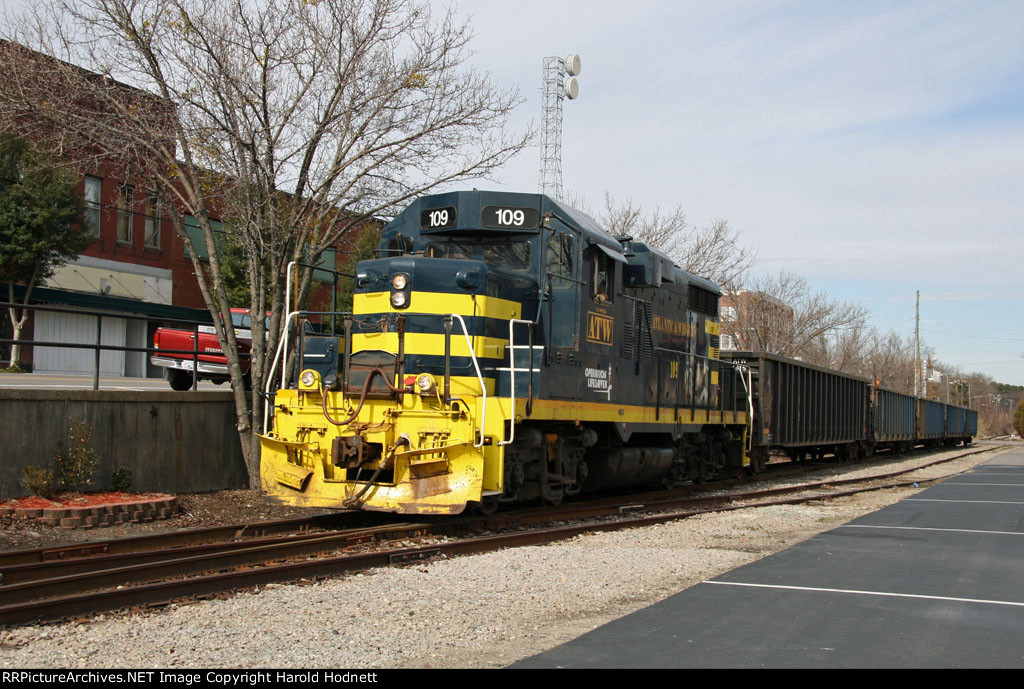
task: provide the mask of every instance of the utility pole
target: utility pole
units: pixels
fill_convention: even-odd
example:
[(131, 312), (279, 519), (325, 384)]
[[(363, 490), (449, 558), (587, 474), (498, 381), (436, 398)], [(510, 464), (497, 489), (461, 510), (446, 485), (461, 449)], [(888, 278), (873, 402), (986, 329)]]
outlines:
[(916, 290), (916, 297), (915, 333), (916, 358), (915, 365), (915, 382), (914, 384), (915, 396), (920, 396), (921, 368), (920, 335), (920, 330), (919, 326), (920, 320), (920, 291)]

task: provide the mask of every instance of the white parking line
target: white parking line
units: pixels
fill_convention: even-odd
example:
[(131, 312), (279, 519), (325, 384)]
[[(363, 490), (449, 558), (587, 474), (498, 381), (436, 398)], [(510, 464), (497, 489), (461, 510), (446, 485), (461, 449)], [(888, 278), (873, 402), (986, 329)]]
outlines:
[(990, 504), (1003, 504), (1022, 505), (1024, 502), (1016, 501), (997, 501), (975, 500), (951, 500), (935, 499), (913, 498), (908, 498), (903, 501), (911, 501), (937, 502), (948, 503), (967, 503)]
[(846, 594), (885, 597), (932, 600), (1018, 607), (1024, 607), (1024, 602), (1003, 601), (913, 594), (873, 591), (840, 589), (763, 584), (706, 580), (701, 583), (743, 587), (813, 592)]
[(961, 529), (926, 527), (891, 526), (879, 525), (862, 525), (846, 524), (837, 528), (885, 529), (923, 531), (930, 531), (968, 533), (985, 534), (1005, 535), (1024, 536), (1024, 532), (1014, 532), (983, 530)]
[(941, 484), (944, 485), (958, 485), (981, 486), (1024, 486), (1024, 484), (1008, 483), (987, 483), (979, 482), (957, 481), (946, 481)]

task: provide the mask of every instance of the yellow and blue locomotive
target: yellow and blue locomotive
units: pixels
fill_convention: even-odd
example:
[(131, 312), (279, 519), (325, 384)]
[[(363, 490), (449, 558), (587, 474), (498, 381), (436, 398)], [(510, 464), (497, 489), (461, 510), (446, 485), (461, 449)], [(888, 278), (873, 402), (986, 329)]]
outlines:
[(342, 335), (313, 335), (299, 324), (309, 313), (290, 314), (298, 380), (275, 393), (270, 430), (262, 439), (261, 481), (266, 492), (292, 505), (357, 508), (419, 514), (456, 514), (471, 505), (488, 512), (501, 504), (532, 499), (553, 503), (583, 491), (698, 479), (736, 473), (750, 462), (745, 449), (749, 397), (741, 367), (718, 359), (718, 287), (676, 267), (666, 255), (629, 238), (613, 238), (588, 216), (545, 195), (464, 190), (419, 198), (382, 229), (380, 257), (357, 264), (352, 313), (342, 315)]

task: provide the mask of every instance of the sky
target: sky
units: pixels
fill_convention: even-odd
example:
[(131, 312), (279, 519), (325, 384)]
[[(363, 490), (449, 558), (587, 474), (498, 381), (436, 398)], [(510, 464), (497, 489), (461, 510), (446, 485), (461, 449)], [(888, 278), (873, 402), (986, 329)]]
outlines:
[[(571, 2), (463, 0), (452, 6), (457, 16), (471, 20), (475, 35), (470, 63), (504, 86), (518, 86), (525, 102), (516, 112), (514, 126), (539, 126), (541, 119), (541, 69), (543, 57), (578, 53), (582, 59), (579, 99), (563, 102), (562, 179), (567, 191), (599, 209), (605, 193), (668, 211), (679, 204), (698, 226), (723, 217), (759, 255), (754, 273), (794, 271), (832, 297), (868, 307), (874, 327), (914, 335), (915, 291), (920, 290), (921, 338), (940, 361), (1024, 386), (1024, 325), (1018, 305), (1024, 298), (1024, 200), (1024, 2), (894, 2), (818, 0), (615, 1)], [(540, 154), (534, 146), (507, 165), (497, 179), (478, 186), (513, 191), (538, 191)], [(435, 13), (449, 5), (437, 1)]]

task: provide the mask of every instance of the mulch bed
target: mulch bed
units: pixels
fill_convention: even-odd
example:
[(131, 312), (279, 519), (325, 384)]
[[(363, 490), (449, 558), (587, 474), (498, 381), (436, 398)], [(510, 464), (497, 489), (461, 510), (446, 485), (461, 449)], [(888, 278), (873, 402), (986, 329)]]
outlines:
[(160, 493), (137, 494), (118, 492), (97, 492), (93, 493), (71, 493), (59, 494), (51, 499), (33, 496), (8, 500), (0, 502), (0, 516), (11, 515), (34, 518), (43, 524), (60, 528), (92, 528), (124, 523), (138, 523), (167, 518), (180, 510), (176, 496)]

